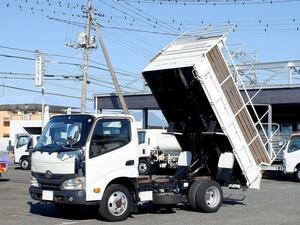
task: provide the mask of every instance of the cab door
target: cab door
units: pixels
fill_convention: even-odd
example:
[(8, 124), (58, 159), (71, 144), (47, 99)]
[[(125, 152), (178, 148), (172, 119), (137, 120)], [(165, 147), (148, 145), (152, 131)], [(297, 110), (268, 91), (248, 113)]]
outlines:
[(146, 131), (138, 131), (138, 145), (139, 157), (149, 157), (149, 153), (148, 156), (146, 150), (147, 147), (145, 141), (146, 135)]
[(137, 168), (138, 164), (137, 133), (133, 122), (130, 118), (124, 119), (125, 118), (115, 119), (105, 118), (97, 120), (90, 139), (86, 153), (86, 197), (87, 201), (101, 200), (103, 194), (108, 183), (117, 178), (124, 177), (134, 178), (138, 176), (138, 170)]

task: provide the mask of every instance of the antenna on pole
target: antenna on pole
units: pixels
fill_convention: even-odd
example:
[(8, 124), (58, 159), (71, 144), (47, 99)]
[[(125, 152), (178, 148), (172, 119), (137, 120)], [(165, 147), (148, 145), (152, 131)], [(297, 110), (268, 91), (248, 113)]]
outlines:
[(78, 36), (77, 43), (66, 43), (66, 46), (69, 47), (77, 49), (82, 48), (83, 50), (83, 55), (82, 76), (82, 83), (81, 96), (81, 100), (80, 109), (81, 113), (85, 113), (86, 111), (87, 86), (88, 69), (89, 67), (88, 62), (89, 64), (89, 55), (90, 49), (96, 49), (97, 47), (95, 43), (96, 42), (95, 37), (96, 36), (91, 36), (91, 20), (92, 4), (92, 0), (88, 0), (85, 8), (84, 11), (86, 13), (86, 17), (85, 32), (82, 32), (78, 34)]
[(123, 110), (123, 113), (128, 114), (129, 114), (128, 108), (127, 106), (123, 95), (118, 81), (112, 65), (103, 39), (102, 37), (102, 33), (100, 27), (97, 22), (93, 10), (91, 10), (91, 20), (93, 25), (103, 53), (112, 78), (113, 83), (115, 88), (116, 94), (118, 97), (120, 101), (121, 106)]
[(86, 8), (86, 14), (87, 16), (85, 29), (85, 33), (83, 37), (81, 45), (84, 49), (83, 60), (83, 64), (82, 70), (83, 72), (82, 77), (82, 81), (81, 100), (81, 104), (80, 109), (81, 113), (85, 113), (86, 111), (86, 105), (87, 89), (87, 85), (88, 65), (89, 56), (90, 38), (91, 18), (91, 14), (92, 4), (91, 0), (88, 0)]
[(87, 0), (87, 4), (85, 10), (87, 20), (86, 18), (85, 33), (79, 33), (78, 39), (76, 44), (70, 43), (65, 44), (69, 47), (76, 48), (84, 48), (83, 55), (82, 78), (81, 102), (80, 112), (85, 114), (86, 110), (87, 84), (88, 68), (89, 54), (89, 50), (97, 48), (96, 43), (95, 36), (91, 36), (91, 25), (93, 25), (103, 53), (105, 59), (115, 88), (116, 94), (119, 98), (122, 109), (124, 114), (129, 114), (129, 112), (123, 95), (115, 73), (109, 57), (108, 53), (103, 40), (101, 31), (100, 27), (97, 23), (93, 9), (92, 4), (92, 0)]

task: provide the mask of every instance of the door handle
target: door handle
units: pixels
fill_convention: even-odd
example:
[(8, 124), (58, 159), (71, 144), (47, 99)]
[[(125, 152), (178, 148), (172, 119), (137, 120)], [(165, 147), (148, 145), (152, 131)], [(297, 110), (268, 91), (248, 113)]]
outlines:
[(125, 166), (130, 166), (134, 165), (134, 160), (128, 160), (127, 162), (126, 160)]

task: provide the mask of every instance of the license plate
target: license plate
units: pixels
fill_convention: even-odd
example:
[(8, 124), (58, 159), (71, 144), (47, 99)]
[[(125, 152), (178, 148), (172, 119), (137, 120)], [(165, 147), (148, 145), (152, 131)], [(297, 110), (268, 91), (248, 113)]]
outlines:
[(51, 201), (53, 201), (53, 191), (49, 191), (43, 190), (42, 193), (42, 200)]

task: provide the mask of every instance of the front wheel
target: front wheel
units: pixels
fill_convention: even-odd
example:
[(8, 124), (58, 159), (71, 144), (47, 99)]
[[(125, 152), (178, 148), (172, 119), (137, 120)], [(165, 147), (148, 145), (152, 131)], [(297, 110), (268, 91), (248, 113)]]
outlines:
[(140, 159), (139, 161), (138, 170), (140, 175), (148, 175), (150, 172), (150, 164), (148, 160), (146, 159)]
[(300, 168), (296, 168), (298, 169), (295, 171), (294, 177), (295, 175), (295, 180), (298, 182), (300, 182)]
[(24, 157), (26, 158), (22, 158), (20, 164), (22, 169), (25, 170), (29, 170), (31, 165), (30, 166), (30, 161), (28, 157)]
[(112, 222), (122, 221), (124, 220), (129, 216), (131, 207), (131, 196), (129, 191), (125, 186), (117, 184), (113, 184), (108, 187), (103, 196), (100, 207), (99, 208), (99, 214), (105, 219)]

